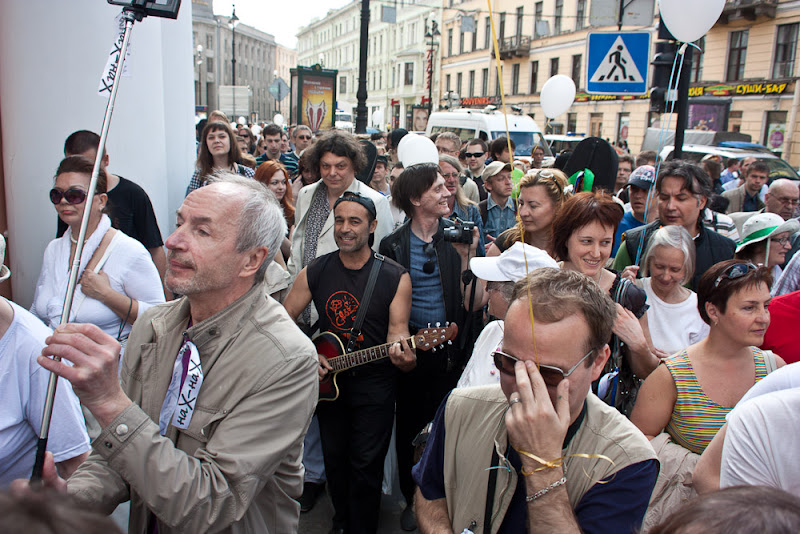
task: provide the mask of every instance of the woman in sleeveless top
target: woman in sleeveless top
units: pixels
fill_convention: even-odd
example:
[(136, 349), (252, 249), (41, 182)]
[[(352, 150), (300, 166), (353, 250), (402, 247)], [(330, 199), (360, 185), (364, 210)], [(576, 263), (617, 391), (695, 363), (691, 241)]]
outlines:
[(107, 201), (105, 172), (100, 168), (95, 194), (91, 206), (86, 206), (86, 196), (93, 168), (93, 162), (81, 156), (70, 156), (61, 162), (57, 171), (54, 187), (49, 194), (60, 219), (69, 226), (63, 236), (50, 242), (45, 251), (42, 267), (36, 286), (31, 312), (53, 329), (60, 323), (69, 274), (77, 246), (77, 238), (85, 208), (91, 210), (69, 322), (93, 323), (107, 334), (124, 343), (136, 318), (149, 307), (165, 301), (161, 279), (149, 253), (140, 242), (111, 227), (110, 218), (103, 213)]
[(770, 320), (768, 309), (772, 279), (768, 269), (737, 260), (729, 260), (716, 264), (703, 275), (698, 285), (698, 311), (710, 328), (708, 337), (665, 360), (643, 383), (631, 421), (651, 440), (665, 430), (674, 442), (697, 454), (701, 454), (724, 422), (727, 414), (748, 390), (771, 370), (785, 364), (779, 357), (766, 354), (759, 349)]

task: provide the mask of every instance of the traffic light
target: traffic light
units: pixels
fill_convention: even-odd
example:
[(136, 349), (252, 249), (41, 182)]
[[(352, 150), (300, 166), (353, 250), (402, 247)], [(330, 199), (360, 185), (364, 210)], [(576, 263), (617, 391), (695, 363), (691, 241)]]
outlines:
[[(656, 42), (656, 53), (651, 64), (654, 67), (651, 79), (650, 100), (650, 111), (660, 113), (666, 112), (669, 82), (678, 48), (676, 43), (664, 42)], [(677, 85), (677, 79), (672, 82)]]

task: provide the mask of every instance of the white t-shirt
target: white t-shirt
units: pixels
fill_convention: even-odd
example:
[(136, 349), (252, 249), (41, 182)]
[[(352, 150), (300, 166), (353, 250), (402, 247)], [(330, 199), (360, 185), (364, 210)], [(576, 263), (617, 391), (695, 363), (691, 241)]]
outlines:
[(800, 463), (796, 457), (800, 448), (800, 387), (769, 393), (739, 404), (728, 416), (728, 425), (723, 447), (720, 477), (720, 488), (741, 485), (763, 485), (778, 488), (800, 497)]
[(749, 400), (765, 394), (792, 388), (800, 388), (800, 362), (795, 362), (784, 366), (774, 371), (752, 386), (738, 402), (737, 407)]
[[(29, 312), (9, 301), (14, 311), (14, 318), (9, 328), (0, 340), (0, 489), (4, 489), (16, 478), (29, 478), (33, 467), (50, 373), (39, 365), (36, 358), (45, 346), (44, 339), (51, 334), (51, 330)], [(67, 380), (58, 379), (47, 449), (54, 454), (55, 462), (62, 462), (88, 451), (90, 444), (79, 402)]]
[(467, 387), (498, 384), (500, 380), (500, 373), (495, 366), (491, 355), (501, 344), (503, 337), (504, 320), (497, 320), (489, 323), (485, 326), (475, 343), (472, 355), (465, 368), (458, 382), (456, 387)]
[[(165, 302), (161, 279), (149, 253), (141, 243), (119, 231), (114, 238), (117, 242), (101, 270), (108, 275), (111, 288), (138, 301), (138, 315), (142, 315), (150, 306)], [(50, 242), (46, 249), (31, 308), (31, 312), (54, 329), (60, 322), (68, 279), (71, 232), (69, 228), (63, 236)], [(84, 296), (79, 283), (75, 290), (70, 322), (93, 323), (115, 339), (119, 335), (122, 318), (100, 301)], [(94, 251), (98, 247), (111, 223), (104, 214), (101, 222), (85, 245), (86, 253), (82, 254), (78, 280)], [(122, 331), (122, 339), (126, 338), (132, 327), (132, 321), (128, 320)]]
[(676, 353), (689, 346), (700, 341), (708, 336), (709, 327), (702, 319), (697, 308), (697, 294), (691, 291), (687, 299), (680, 303), (672, 304), (663, 301), (653, 291), (650, 278), (641, 279), (642, 286), (647, 295), (647, 302), (651, 307), (647, 310), (648, 324), (651, 338), (655, 347), (671, 354)]

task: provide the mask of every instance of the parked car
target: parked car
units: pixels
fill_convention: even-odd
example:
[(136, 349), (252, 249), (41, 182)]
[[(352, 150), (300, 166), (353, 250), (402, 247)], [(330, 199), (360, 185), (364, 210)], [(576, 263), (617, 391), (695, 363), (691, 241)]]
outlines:
[[(740, 159), (753, 157), (766, 163), (770, 169), (770, 181), (780, 178), (785, 178), (793, 180), (800, 180), (800, 176), (796, 170), (790, 166), (787, 162), (770, 152), (757, 151), (716, 146), (688, 144), (683, 146), (682, 153), (682, 159), (699, 163), (707, 155), (718, 155), (723, 159), (723, 163), (731, 158)], [(666, 146), (661, 152), (660, 157), (665, 161), (673, 159), (674, 146)]]

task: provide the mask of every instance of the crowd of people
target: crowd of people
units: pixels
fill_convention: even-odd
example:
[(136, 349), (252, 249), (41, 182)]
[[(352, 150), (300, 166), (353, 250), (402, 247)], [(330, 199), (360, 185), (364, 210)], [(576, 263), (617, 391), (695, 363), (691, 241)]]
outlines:
[[(49, 506), (26, 482), (34, 461), (49, 371), (59, 376), (43, 477), (46, 489), (74, 500), (77, 525), (130, 500), (129, 532), (297, 532), (299, 517), (328, 492), (334, 509), (330, 533), (376, 533), (382, 493), (391, 490), (390, 473), (396, 473), (405, 503), (399, 527), (424, 532), (688, 532), (709, 513), (716, 517), (712, 532), (732, 532), (756, 501), (774, 512), (759, 516), (770, 532), (796, 532), (800, 516), (800, 473), (790, 458), (800, 441), (800, 347), (792, 333), (800, 313), (800, 192), (796, 181), (771, 178), (761, 161), (658, 161), (654, 152), (614, 157), (613, 190), (597, 189), (564, 172), (569, 153), (550, 161), (541, 145), (520, 156), (512, 139), (463, 139), (448, 131), (428, 137), (400, 130), (368, 136), (298, 127), (234, 124), (217, 111), (197, 125), (197, 160), (172, 234), (163, 241), (146, 191), (112, 172), (105, 153), (92, 202), (86, 202), (99, 136), (83, 130), (69, 136), (49, 194), (59, 223), (57, 236), (46, 248), (30, 311), (0, 298), (0, 395), (8, 407), (0, 418), (0, 491), (1, 526), (34, 524)], [(69, 321), (60, 325), (67, 282), (86, 209), (88, 222)]]

